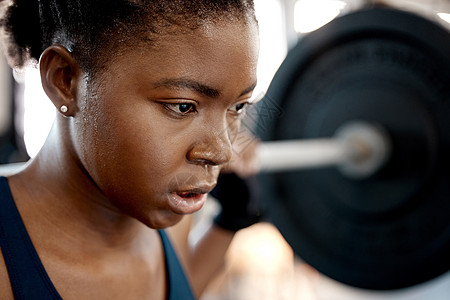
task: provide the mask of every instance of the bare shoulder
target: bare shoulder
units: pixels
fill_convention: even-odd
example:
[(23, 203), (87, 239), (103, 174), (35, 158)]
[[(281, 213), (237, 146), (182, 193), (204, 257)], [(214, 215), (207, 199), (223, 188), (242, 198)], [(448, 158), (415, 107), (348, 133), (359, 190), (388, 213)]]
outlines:
[(9, 277), (4, 260), (2, 252), (0, 250), (0, 299), (4, 299), (6, 300), (10, 299), (14, 299), (10, 283)]

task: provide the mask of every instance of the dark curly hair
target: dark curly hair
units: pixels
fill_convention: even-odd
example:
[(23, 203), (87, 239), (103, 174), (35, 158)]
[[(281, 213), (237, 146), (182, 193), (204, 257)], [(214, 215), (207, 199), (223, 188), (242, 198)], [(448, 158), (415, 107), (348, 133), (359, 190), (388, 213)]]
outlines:
[(132, 46), (142, 42), (151, 43), (161, 33), (168, 29), (176, 26), (190, 30), (194, 30), (206, 22), (213, 22), (226, 19), (246, 22), (255, 20), (253, 0), (110, 0), (0, 0), (0, 4), (2, 11), (0, 22), (5, 38), (7, 54), (11, 66), (20, 68), (30, 59), (38, 61), (41, 54), (49, 45), (60, 44), (70, 50), (81, 66), (87, 71), (91, 71), (102, 66), (112, 55), (116, 55), (127, 46)]

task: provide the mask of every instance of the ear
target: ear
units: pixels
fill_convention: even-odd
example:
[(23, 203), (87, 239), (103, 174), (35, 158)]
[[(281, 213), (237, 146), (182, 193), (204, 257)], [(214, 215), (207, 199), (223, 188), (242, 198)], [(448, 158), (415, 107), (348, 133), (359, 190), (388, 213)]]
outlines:
[(46, 49), (42, 54), (39, 62), (41, 79), (44, 90), (59, 112), (68, 117), (70, 116), (74, 116), (78, 109), (76, 99), (77, 87), (81, 74), (81, 70), (78, 64), (75, 60), (72, 55), (64, 46), (54, 45)]

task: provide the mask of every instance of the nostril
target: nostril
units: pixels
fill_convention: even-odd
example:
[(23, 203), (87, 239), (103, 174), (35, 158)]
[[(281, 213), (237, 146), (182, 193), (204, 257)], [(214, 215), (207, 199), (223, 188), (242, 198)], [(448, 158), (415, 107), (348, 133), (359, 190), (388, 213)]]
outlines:
[(217, 164), (217, 163), (211, 160), (207, 159), (198, 159), (194, 160), (194, 162), (195, 163), (207, 166), (216, 166)]
[(186, 157), (186, 158), (189, 163), (196, 164), (204, 166), (216, 166), (223, 165), (229, 162), (229, 161), (231, 157), (230, 157), (224, 153), (215, 153), (217, 154), (209, 153), (205, 153), (207, 152), (202, 153), (198, 152), (190, 151)]

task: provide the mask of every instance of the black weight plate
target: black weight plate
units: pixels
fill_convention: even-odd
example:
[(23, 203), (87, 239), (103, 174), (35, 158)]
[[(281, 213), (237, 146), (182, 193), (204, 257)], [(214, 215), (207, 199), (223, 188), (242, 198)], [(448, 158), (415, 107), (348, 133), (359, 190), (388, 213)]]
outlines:
[[(393, 148), (392, 156), (385, 167), (369, 178), (357, 180), (345, 177), (335, 168), (327, 168), (261, 175), (264, 192), (263, 200), (269, 217), (300, 257), (324, 274), (343, 283), (361, 288), (383, 290), (404, 288), (435, 278), (450, 269), (450, 33), (439, 25), (413, 14), (389, 9), (374, 8), (356, 12), (340, 17), (318, 30), (301, 39), (297, 46), (290, 51), (273, 80), (260, 108), (261, 115), (257, 127), (258, 134), (263, 141), (327, 137), (331, 137), (339, 126), (353, 120), (363, 120), (383, 126), (392, 140)], [(278, 111), (283, 116), (275, 117), (273, 113)]]

